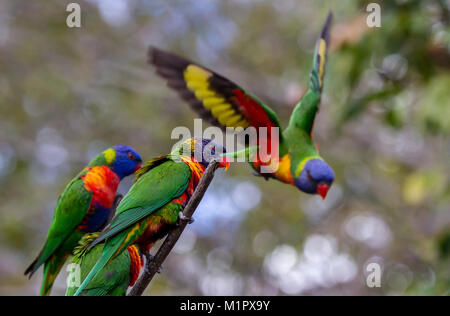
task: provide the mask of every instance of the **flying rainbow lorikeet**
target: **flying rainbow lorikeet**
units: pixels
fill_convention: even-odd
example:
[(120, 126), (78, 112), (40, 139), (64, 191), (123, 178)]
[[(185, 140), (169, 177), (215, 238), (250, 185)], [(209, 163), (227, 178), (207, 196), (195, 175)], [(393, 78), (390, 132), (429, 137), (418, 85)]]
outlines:
[[(125, 296), (128, 288), (134, 285), (139, 276), (140, 271), (143, 266), (144, 261), (136, 246), (132, 245), (109, 262), (80, 294), (80, 296)], [(98, 244), (89, 251), (87, 249), (92, 241), (94, 241), (99, 235), (99, 233), (91, 233), (82, 237), (79, 244), (74, 251), (74, 256), (71, 262), (78, 265), (78, 269), (72, 271), (80, 274), (77, 276), (73, 275), (73, 281), (83, 281), (94, 266), (101, 256), (104, 248), (104, 243)], [(66, 290), (66, 296), (73, 296), (78, 288), (74, 283), (73, 287), (69, 284)]]
[[(111, 223), (91, 245), (92, 247), (101, 242), (105, 242), (102, 256), (78, 289), (75, 296), (81, 293), (107, 264), (131, 245), (136, 245), (142, 253), (148, 252), (156, 241), (164, 237), (179, 219), (185, 219), (182, 213), (199, 182), (205, 170), (212, 158), (217, 157), (225, 151), (224, 147), (208, 139), (196, 138), (191, 138), (177, 146), (170, 154), (153, 159), (145, 163), (143, 167), (136, 173), (135, 183), (121, 201), (117, 208), (117, 212)], [(218, 166), (228, 168), (229, 164), (226, 158), (221, 157)]]
[(100, 231), (106, 224), (114, 203), (119, 182), (125, 177), (132, 174), (141, 167), (142, 159), (134, 149), (125, 145), (115, 145), (94, 158), (66, 187), (58, 199), (54, 214), (44, 247), (37, 257), (25, 271), (25, 275), (29, 274), (29, 279), (43, 263), (44, 265), (44, 273), (40, 295), (49, 295), (55, 279), (67, 259), (72, 253), (82, 236), (87, 233)]
[[(324, 199), (334, 179), (334, 172), (319, 154), (312, 136), (313, 123), (319, 107), (329, 43), (329, 33), (332, 17), (329, 13), (317, 42), (312, 71), (310, 77), (309, 89), (293, 110), (288, 127), (282, 133), (279, 121), (273, 110), (260, 101), (256, 97), (228, 79), (208, 69), (183, 58), (163, 51), (153, 47), (149, 48), (149, 62), (155, 66), (158, 74), (167, 80), (168, 86), (178, 92), (181, 98), (187, 102), (199, 116), (216, 126), (223, 128), (229, 127), (238, 128), (254, 127), (258, 130), (262, 127), (267, 127), (267, 137), (258, 133), (257, 147), (266, 147), (267, 156), (263, 157), (258, 153), (254, 155), (250, 162), (251, 166), (266, 179), (271, 178), (293, 185), (305, 193), (318, 194)], [(271, 127), (279, 127), (279, 137), (274, 136), (276, 143), (271, 142)], [(261, 166), (279, 165), (266, 173), (261, 173)], [(271, 155), (271, 146), (278, 146), (278, 154)]]

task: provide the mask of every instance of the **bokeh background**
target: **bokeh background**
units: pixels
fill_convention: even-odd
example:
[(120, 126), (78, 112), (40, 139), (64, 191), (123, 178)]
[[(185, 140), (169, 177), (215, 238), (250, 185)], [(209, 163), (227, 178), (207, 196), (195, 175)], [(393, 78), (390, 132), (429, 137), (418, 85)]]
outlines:
[[(82, 28), (68, 28), (65, 23), (67, 1), (2, 0), (0, 9), (0, 295), (37, 295), (41, 279), (41, 270), (29, 281), (22, 273), (39, 251), (44, 241), (58, 195), (67, 183), (93, 156), (113, 144), (124, 143), (137, 148), (145, 159), (167, 153), (176, 141), (170, 139), (170, 131), (177, 126), (192, 127), (195, 115), (164, 83), (146, 63), (146, 47), (151, 44), (188, 57), (232, 79), (258, 96), (275, 110), (285, 127), (294, 105), (307, 89), (316, 37), (329, 9), (334, 13), (331, 48), (321, 108), (315, 124), (314, 136), (322, 155), (336, 171), (336, 180), (326, 200), (304, 194), (292, 187), (253, 176), (247, 164), (234, 164), (227, 173), (218, 173), (195, 215), (196, 222), (188, 227), (146, 294), (155, 295), (448, 295), (450, 286), (450, 192), (449, 188), (450, 128), (450, 66), (449, 1), (381, 1), (381, 28), (368, 28), (366, 22), (368, 1), (173, 0), (102, 0), (78, 1), (82, 9)], [(366, 287), (366, 265), (372, 262), (379, 263), (382, 269), (381, 288)], [(52, 295), (63, 295), (66, 275), (61, 273)], [(119, 188), (125, 193), (133, 180), (128, 178)]]

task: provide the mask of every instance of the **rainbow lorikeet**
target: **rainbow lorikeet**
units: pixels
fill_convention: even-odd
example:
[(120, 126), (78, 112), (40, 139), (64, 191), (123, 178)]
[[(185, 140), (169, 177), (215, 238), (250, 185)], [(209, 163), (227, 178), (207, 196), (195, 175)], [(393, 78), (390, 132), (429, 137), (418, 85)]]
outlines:
[[(325, 71), (325, 67), (329, 42), (329, 33), (332, 16), (330, 12), (326, 20), (317, 43), (310, 80), (309, 89), (293, 110), (288, 127), (282, 133), (279, 121), (275, 113), (266, 105), (260, 101), (256, 97), (228, 79), (208, 69), (183, 58), (163, 51), (153, 47), (149, 47), (149, 62), (155, 66), (158, 74), (167, 80), (168, 86), (178, 92), (181, 98), (188, 102), (197, 114), (214, 125), (222, 128), (231, 127), (236, 128), (240, 127), (244, 129), (250, 126), (255, 127), (258, 133), (256, 147), (265, 147), (268, 154), (264, 157), (258, 153), (252, 155), (250, 163), (255, 170), (267, 179), (274, 178), (297, 187), (301, 191), (312, 194), (319, 194), (324, 199), (334, 179), (334, 172), (319, 154), (312, 136), (313, 123), (319, 106)], [(272, 137), (272, 127), (278, 128), (279, 136)], [(279, 166), (267, 171), (267, 167), (262, 173), (261, 166)], [(259, 128), (267, 128), (267, 134), (263, 135), (259, 132)], [(278, 155), (270, 153), (273, 146), (278, 149)]]
[[(165, 236), (180, 218), (185, 219), (181, 213), (192, 195), (212, 157), (216, 157), (224, 152), (225, 148), (209, 139), (191, 138), (177, 146), (170, 154), (150, 160), (137, 172), (135, 183), (117, 207), (117, 212), (108, 228), (92, 243), (91, 247), (106, 240), (102, 256), (78, 289), (76, 295), (80, 294), (106, 264), (132, 244), (136, 245), (143, 253), (148, 252), (154, 243)], [(218, 167), (228, 167), (228, 162), (222, 157)]]
[[(125, 296), (128, 287), (133, 286), (139, 276), (140, 271), (143, 266), (143, 259), (136, 246), (130, 245), (127, 249), (111, 260), (80, 294), (80, 296)], [(99, 233), (86, 234), (80, 241), (80, 245), (75, 248), (72, 263), (77, 265), (78, 269), (73, 269), (73, 273), (79, 273), (79, 276), (73, 275), (73, 282), (78, 281), (83, 281), (101, 256), (104, 248), (104, 243), (98, 244), (89, 251), (86, 251), (91, 242), (99, 236)], [(66, 291), (66, 296), (73, 296), (78, 287), (76, 285), (72, 286), (69, 284)]]
[(125, 145), (115, 145), (94, 158), (66, 187), (58, 199), (54, 214), (44, 247), (37, 257), (25, 271), (25, 275), (29, 274), (30, 278), (43, 263), (44, 265), (44, 275), (41, 288), (40, 295), (49, 295), (55, 279), (67, 259), (72, 253), (82, 236), (86, 233), (99, 231), (104, 227), (108, 219), (116, 196), (116, 192), (120, 181), (125, 177), (132, 174), (141, 167), (142, 159), (134, 149)]

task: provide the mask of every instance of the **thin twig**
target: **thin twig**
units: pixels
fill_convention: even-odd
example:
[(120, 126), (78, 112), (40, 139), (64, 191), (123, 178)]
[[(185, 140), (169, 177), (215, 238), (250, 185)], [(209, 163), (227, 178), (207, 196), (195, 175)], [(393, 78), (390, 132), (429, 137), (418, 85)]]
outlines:
[[(146, 260), (146, 268), (141, 276), (130, 291), (128, 296), (141, 296), (155, 275), (181, 235), (188, 222), (185, 220), (181, 220), (176, 228), (170, 231), (168, 235), (156, 254), (151, 260)], [(186, 218), (190, 219), (198, 206), (214, 176), (214, 173), (217, 167), (218, 162), (214, 160), (209, 163), (197, 187), (185, 208), (183, 214)]]

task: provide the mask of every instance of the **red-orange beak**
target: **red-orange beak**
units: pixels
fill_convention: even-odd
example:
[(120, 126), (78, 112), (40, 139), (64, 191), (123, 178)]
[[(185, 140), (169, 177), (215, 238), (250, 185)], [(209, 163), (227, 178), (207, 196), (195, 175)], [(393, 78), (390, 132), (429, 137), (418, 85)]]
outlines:
[(220, 161), (219, 159), (218, 167), (221, 168), (225, 168), (225, 171), (227, 171), (230, 165), (230, 163), (227, 157), (225, 156), (221, 156)]
[(319, 184), (317, 187), (317, 194), (319, 194), (322, 198), (324, 200), (326, 196), (329, 189), (329, 186), (326, 184)]
[(133, 172), (134, 173), (142, 167), (142, 164), (137, 164)]

